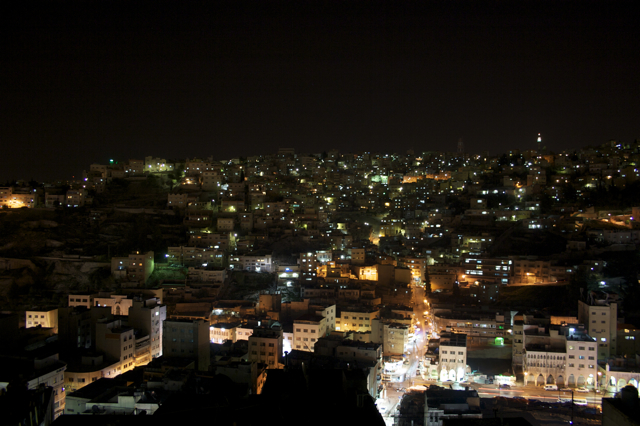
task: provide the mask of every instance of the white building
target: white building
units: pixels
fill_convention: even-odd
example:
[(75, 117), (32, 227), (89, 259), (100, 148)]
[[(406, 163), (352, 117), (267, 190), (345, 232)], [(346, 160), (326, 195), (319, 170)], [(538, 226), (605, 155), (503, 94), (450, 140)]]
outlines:
[(467, 349), (466, 334), (462, 334), (446, 332), (440, 335), (440, 341), (439, 352), (440, 356), (439, 363), (439, 376), (441, 381), (451, 380), (456, 381), (463, 381), (465, 377), (467, 363)]
[(45, 328), (52, 328), (54, 334), (58, 334), (58, 309), (50, 309), (48, 310), (30, 310), (25, 312), (25, 322), (26, 328), (40, 327)]
[(329, 328), (328, 319), (319, 315), (311, 314), (305, 314), (294, 321), (293, 344), (293, 349), (304, 351), (313, 352), (315, 344), (318, 338), (326, 336)]
[(94, 306), (101, 307), (110, 307), (113, 315), (118, 315), (127, 316), (131, 307), (133, 303), (133, 299), (128, 299), (126, 295), (111, 295), (108, 297), (94, 297)]

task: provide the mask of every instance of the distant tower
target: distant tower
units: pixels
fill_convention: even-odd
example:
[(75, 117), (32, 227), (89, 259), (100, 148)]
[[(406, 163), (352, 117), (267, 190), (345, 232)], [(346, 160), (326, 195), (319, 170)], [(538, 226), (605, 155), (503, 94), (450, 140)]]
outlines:
[(457, 145), (457, 152), (461, 157), (464, 153), (464, 145), (463, 140), (464, 139), (460, 138)]
[(542, 142), (541, 135), (542, 134), (538, 133), (537, 144), (537, 150), (538, 154), (541, 154), (542, 152)]

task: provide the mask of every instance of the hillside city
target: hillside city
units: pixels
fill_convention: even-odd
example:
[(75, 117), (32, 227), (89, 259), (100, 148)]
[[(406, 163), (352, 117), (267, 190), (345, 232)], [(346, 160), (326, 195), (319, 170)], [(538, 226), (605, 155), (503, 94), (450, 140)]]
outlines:
[(178, 422), (208, 415), (218, 424), (348, 424), (440, 426), (470, 424), (554, 425), (569, 422), (609, 425), (638, 424), (637, 391), (640, 380), (640, 170), (640, 140), (628, 143), (616, 141), (555, 154), (538, 137), (529, 150), (514, 150), (494, 156), (467, 154), (461, 141), (453, 152), (343, 153), (336, 149), (310, 154), (283, 147), (277, 153), (218, 160), (212, 157), (177, 160), (160, 158), (110, 159), (89, 166), (78, 179), (63, 182), (9, 181), (0, 188), (0, 398), (7, 424), (71, 424), (82, 414), (104, 424), (116, 414), (119, 422)]

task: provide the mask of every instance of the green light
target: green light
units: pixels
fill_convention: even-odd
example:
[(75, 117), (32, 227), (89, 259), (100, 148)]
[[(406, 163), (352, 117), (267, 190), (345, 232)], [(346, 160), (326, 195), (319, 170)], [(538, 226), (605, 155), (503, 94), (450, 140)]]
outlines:
[(114, 162), (114, 160), (112, 159), (110, 159), (110, 163), (113, 164)]

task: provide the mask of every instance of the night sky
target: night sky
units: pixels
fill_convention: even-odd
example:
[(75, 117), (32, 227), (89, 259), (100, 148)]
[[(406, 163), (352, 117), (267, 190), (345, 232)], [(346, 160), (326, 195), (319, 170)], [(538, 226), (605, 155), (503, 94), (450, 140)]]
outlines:
[(629, 143), (640, 136), (640, 14), (635, 2), (595, 1), (494, 2), (418, 1), (386, 2), (349, 1), (213, 2), (48, 1), (44, 2), (12, 2), (12, 9), (0, 10), (0, 88), (2, 95), (0, 118), (0, 184), (8, 179), (51, 179), (76, 177), (92, 163), (156, 156), (169, 159), (213, 156), (218, 159), (276, 152), (278, 147), (295, 147), (298, 152), (318, 152), (338, 147), (342, 152), (380, 151), (404, 153), (408, 149), (454, 151), (461, 136), (468, 152), (498, 154), (512, 148), (533, 149), (539, 131), (549, 149), (557, 152), (602, 143), (612, 138)]

